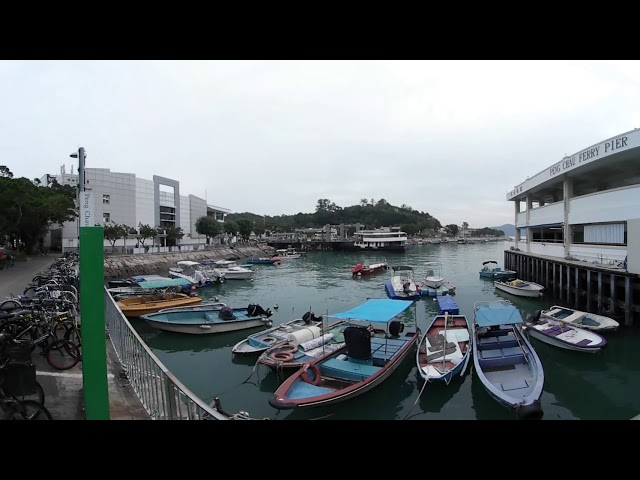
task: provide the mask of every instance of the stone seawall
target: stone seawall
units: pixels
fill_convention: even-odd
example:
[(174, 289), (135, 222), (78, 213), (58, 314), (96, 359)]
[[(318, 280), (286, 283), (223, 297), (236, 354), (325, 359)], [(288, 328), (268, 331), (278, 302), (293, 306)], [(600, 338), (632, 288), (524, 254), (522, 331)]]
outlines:
[(251, 245), (236, 245), (232, 248), (228, 247), (217, 247), (207, 250), (187, 252), (163, 253), (154, 253), (114, 256), (106, 256), (104, 263), (104, 275), (106, 279), (125, 278), (135, 275), (141, 275), (159, 272), (165, 272), (168, 277), (169, 267), (174, 267), (178, 261), (188, 260), (192, 261), (213, 260), (242, 260), (254, 257), (274, 256), (275, 252), (274, 247)]

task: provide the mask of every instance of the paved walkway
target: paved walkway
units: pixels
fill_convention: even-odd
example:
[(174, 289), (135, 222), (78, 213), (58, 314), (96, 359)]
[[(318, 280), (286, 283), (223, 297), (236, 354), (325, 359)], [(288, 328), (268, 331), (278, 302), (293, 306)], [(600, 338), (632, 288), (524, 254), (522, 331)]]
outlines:
[[(57, 370), (50, 366), (40, 352), (40, 348), (36, 348), (32, 356), (32, 360), (36, 366), (37, 380), (42, 385), (45, 395), (45, 405), (50, 412), (54, 420), (85, 420), (84, 405), (82, 362), (69, 370), (63, 371)], [(150, 419), (136, 394), (126, 381), (118, 377), (122, 370), (111, 342), (107, 336), (106, 341), (109, 402), (110, 406), (110, 419), (118, 420)], [(26, 262), (15, 262), (14, 268), (0, 270), (0, 301), (12, 294), (16, 296), (24, 291), (35, 275), (48, 269), (55, 260), (56, 256), (34, 256), (27, 258)], [(96, 294), (102, 302), (103, 295), (102, 291)]]

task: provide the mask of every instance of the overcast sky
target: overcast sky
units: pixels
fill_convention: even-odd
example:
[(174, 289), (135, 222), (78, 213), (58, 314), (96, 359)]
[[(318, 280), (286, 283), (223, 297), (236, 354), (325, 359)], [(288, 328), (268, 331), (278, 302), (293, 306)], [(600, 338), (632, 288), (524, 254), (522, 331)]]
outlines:
[(240, 212), (274, 215), (314, 212), (318, 199), (325, 197), (341, 207), (359, 204), (361, 199), (383, 199), (396, 206), (405, 204), (436, 217), (443, 225), (468, 223), (473, 228), (514, 223), (514, 205), (506, 200), (508, 190), (569, 155), (608, 138), (640, 126), (640, 61), (347, 61), (0, 61), (0, 161), (16, 175), (30, 178), (59, 173), (62, 165), (78, 167), (68, 155), (82, 145), (87, 150), (87, 167), (109, 168), (151, 180), (154, 174), (179, 180), (181, 193), (206, 197), (208, 203)]

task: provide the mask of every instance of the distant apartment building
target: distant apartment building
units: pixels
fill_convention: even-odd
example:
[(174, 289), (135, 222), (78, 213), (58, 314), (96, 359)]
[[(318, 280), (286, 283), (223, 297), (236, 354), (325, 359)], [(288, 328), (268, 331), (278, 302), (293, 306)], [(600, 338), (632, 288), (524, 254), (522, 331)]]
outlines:
[[(208, 215), (223, 223), (230, 209), (209, 205), (205, 199), (194, 195), (181, 195), (179, 181), (154, 175), (152, 180), (142, 179), (131, 173), (113, 172), (105, 168), (85, 168), (85, 190), (93, 192), (95, 216), (104, 225), (114, 223), (138, 229), (139, 224), (155, 227), (180, 227), (185, 236), (177, 243), (186, 247), (206, 244), (206, 237), (197, 233), (195, 225), (198, 218)], [(45, 241), (45, 247), (66, 250), (78, 248), (79, 222), (65, 222), (61, 228), (54, 225)], [(40, 180), (43, 186), (48, 186), (55, 180), (60, 184), (78, 186), (78, 174), (67, 173), (63, 165), (59, 175), (45, 174)], [(147, 244), (162, 245), (162, 234), (160, 238), (150, 239)], [(136, 240), (134, 236), (126, 242), (130, 247), (134, 247)], [(123, 246), (126, 240), (120, 240), (114, 245)], [(111, 244), (105, 240), (105, 246)]]

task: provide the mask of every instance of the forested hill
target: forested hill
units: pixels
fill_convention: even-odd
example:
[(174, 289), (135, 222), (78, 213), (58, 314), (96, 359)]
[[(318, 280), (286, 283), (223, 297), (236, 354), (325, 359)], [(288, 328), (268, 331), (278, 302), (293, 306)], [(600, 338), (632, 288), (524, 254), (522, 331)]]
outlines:
[(438, 220), (427, 213), (418, 211), (404, 204), (400, 207), (391, 205), (383, 199), (377, 201), (362, 199), (360, 204), (343, 208), (327, 199), (319, 199), (317, 204), (315, 213), (298, 213), (294, 215), (264, 216), (246, 212), (227, 215), (227, 221), (237, 222), (241, 220), (250, 220), (258, 231), (268, 230), (279, 231), (292, 231), (296, 228), (320, 228), (327, 224), (336, 225), (362, 223), (368, 228), (376, 228), (384, 226), (399, 226), (410, 235), (421, 231), (425, 234), (435, 233), (442, 226)]

